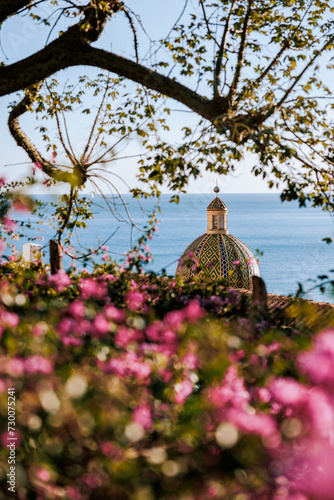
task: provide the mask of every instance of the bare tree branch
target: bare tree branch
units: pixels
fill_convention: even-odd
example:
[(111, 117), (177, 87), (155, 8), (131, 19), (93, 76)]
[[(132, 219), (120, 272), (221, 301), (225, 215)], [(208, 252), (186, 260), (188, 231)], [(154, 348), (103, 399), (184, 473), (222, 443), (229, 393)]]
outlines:
[(226, 46), (227, 37), (229, 29), (230, 20), (237, 0), (234, 0), (232, 4), (227, 18), (225, 24), (222, 38), (217, 56), (216, 64), (214, 72), (214, 96), (219, 98), (220, 94), (220, 82), (219, 77), (221, 72), (222, 66), (222, 62)]
[(134, 37), (134, 46), (136, 58), (136, 62), (138, 63), (139, 62), (138, 47), (138, 42), (136, 29), (132, 19), (127, 9), (125, 8), (122, 9), (129, 21)]
[(207, 28), (207, 32), (209, 36), (213, 39), (218, 47), (219, 47), (219, 44), (215, 37), (213, 35), (212, 31), (210, 27), (208, 18), (207, 17), (204, 5), (204, 0), (199, 0), (199, 2), (201, 6), (205, 23)]
[(305, 66), (303, 70), (294, 78), (293, 82), (290, 86), (286, 91), (283, 96), (278, 103), (270, 107), (265, 116), (265, 120), (278, 110), (282, 106), (297, 84), (301, 79), (309, 68), (313, 65), (315, 61), (329, 46), (333, 45), (334, 37), (332, 36), (326, 42), (321, 49), (315, 51), (314, 56), (310, 60)]
[(33, 102), (35, 97), (39, 90), (39, 85), (35, 85), (27, 90), (26, 94), (22, 101), (12, 109), (9, 115), (8, 124), (11, 134), (19, 146), (23, 148), (27, 153), (32, 162), (40, 167), (43, 171), (45, 173), (52, 178), (60, 182), (66, 182), (73, 183), (73, 177), (71, 173), (62, 171), (56, 166), (42, 157), (34, 145), (22, 130), (19, 124), (19, 117), (29, 109)]
[(244, 59), (247, 41), (249, 24), (250, 19), (252, 10), (251, 6), (252, 4), (252, 0), (248, 0), (248, 6), (246, 14), (244, 20), (242, 32), (240, 45), (238, 53), (237, 63), (233, 79), (228, 96), (228, 100), (232, 103), (240, 80), (241, 75), (241, 71), (244, 63)]

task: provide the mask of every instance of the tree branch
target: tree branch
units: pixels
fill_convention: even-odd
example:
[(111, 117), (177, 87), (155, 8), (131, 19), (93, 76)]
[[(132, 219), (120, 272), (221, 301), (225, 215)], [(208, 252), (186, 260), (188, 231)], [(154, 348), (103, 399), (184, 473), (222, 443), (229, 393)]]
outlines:
[(39, 90), (40, 85), (34, 85), (28, 89), (25, 96), (21, 102), (13, 108), (9, 115), (8, 124), (11, 134), (18, 145), (24, 149), (33, 163), (38, 165), (45, 174), (60, 182), (66, 182), (73, 183), (73, 176), (70, 172), (65, 172), (61, 170), (53, 164), (45, 160), (33, 144), (22, 130), (19, 124), (19, 117), (29, 109), (33, 102)]
[(211, 37), (219, 48), (219, 44), (214, 36), (213, 37), (212, 31), (210, 28), (209, 21), (207, 17), (204, 5), (204, 0), (199, 0), (199, 2), (201, 6), (203, 14), (203, 16), (207, 29), (207, 34)]
[(243, 67), (248, 33), (248, 27), (251, 15), (252, 10), (251, 8), (252, 0), (248, 0), (248, 6), (246, 14), (244, 20), (241, 38), (240, 47), (239, 47), (237, 63), (235, 73), (233, 79), (228, 96), (229, 103), (233, 101), (240, 79), (242, 67)]
[(138, 45), (138, 41), (136, 29), (133, 21), (131, 16), (126, 8), (124, 8), (122, 9), (126, 16), (128, 20), (132, 30), (134, 38), (134, 46), (136, 58), (136, 62), (138, 63), (139, 62)]
[(216, 65), (214, 72), (214, 97), (220, 97), (220, 82), (219, 77), (221, 72), (222, 66), (222, 62), (226, 46), (226, 42), (231, 18), (234, 7), (236, 3), (236, 0), (234, 0), (231, 6), (231, 8), (225, 23), (224, 30), (217, 57)]
[(310, 60), (305, 66), (303, 70), (295, 78), (290, 86), (286, 91), (283, 96), (280, 100), (276, 105), (271, 106), (265, 115), (265, 120), (269, 117), (279, 109), (283, 105), (287, 98), (304, 75), (309, 68), (313, 65), (315, 60), (331, 45), (333, 44), (334, 37), (332, 36), (323, 46), (322, 48), (316, 51), (314, 55)]
[(0, 3), (0, 25), (7, 19), (12, 16), (14, 15), (23, 8), (33, 2), (33, 0), (2, 0)]

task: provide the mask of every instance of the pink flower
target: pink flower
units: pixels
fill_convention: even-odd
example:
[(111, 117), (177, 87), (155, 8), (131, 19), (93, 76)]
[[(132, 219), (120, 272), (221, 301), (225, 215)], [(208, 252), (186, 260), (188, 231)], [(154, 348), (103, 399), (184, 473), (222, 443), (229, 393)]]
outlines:
[(9, 443), (15, 439), (16, 446), (17, 448), (20, 446), (22, 439), (22, 437), (19, 431), (16, 429), (15, 431), (11, 431), (10, 432), (14, 432), (14, 435), (10, 434), (9, 432), (9, 431), (5, 431), (0, 437), (0, 441), (3, 446), (3, 447), (8, 449), (7, 446)]
[(95, 489), (100, 486), (101, 482), (100, 478), (97, 475), (86, 473), (81, 477), (82, 482), (90, 489), (92, 490)]
[(4, 177), (0, 177), (0, 186), (2, 186), (6, 184), (5, 178)]
[(12, 205), (16, 212), (17, 211), (26, 212), (30, 212), (30, 207), (22, 200), (18, 199), (13, 202), (13, 205)]
[(58, 292), (63, 292), (65, 288), (71, 284), (71, 279), (63, 269), (60, 269), (57, 273), (52, 275), (48, 276), (47, 281), (48, 284), (52, 286)]
[(197, 356), (193, 353), (188, 353), (184, 356), (183, 360), (183, 364), (190, 370), (194, 370), (197, 369), (200, 365), (200, 363)]
[(9, 375), (15, 376), (19, 376), (24, 373), (24, 360), (21, 358), (15, 358), (15, 357), (8, 361), (6, 366), (6, 370)]
[[(66, 498), (70, 499), (71, 500), (87, 500), (87, 495), (82, 493), (79, 488), (80, 487), (68, 486), (66, 488)], [(51, 493), (53, 496), (54, 498), (54, 493), (52, 490)]]
[(194, 323), (200, 319), (205, 315), (205, 311), (200, 306), (199, 302), (195, 299), (190, 301), (188, 305), (185, 309), (184, 312), (186, 317), (190, 323)]
[(193, 392), (193, 387), (192, 383), (188, 380), (185, 380), (180, 383), (179, 383), (174, 386), (175, 393), (175, 399), (176, 403), (181, 404), (183, 404), (186, 400), (189, 395)]
[(233, 261), (233, 264), (236, 265), (240, 265), (240, 260), (237, 260)]
[(333, 386), (334, 382), (334, 329), (330, 329), (325, 331), (316, 338), (313, 349), (311, 351), (303, 353), (298, 356), (298, 364), (303, 372), (306, 373), (312, 382)]
[(125, 376), (127, 372), (127, 363), (122, 359), (112, 358), (114, 359), (110, 359), (108, 363), (104, 364), (99, 363), (99, 367), (106, 373), (113, 373), (121, 377)]
[(3, 311), (0, 316), (1, 320), (5, 325), (6, 326), (10, 328), (15, 328), (19, 323), (19, 316), (15, 313), (7, 312), (9, 311)]
[(115, 322), (116, 323), (120, 323), (124, 322), (126, 317), (124, 311), (113, 306), (109, 305), (106, 305), (104, 309), (104, 313), (107, 318)]
[(108, 291), (107, 284), (103, 281), (97, 281), (97, 279), (89, 278), (82, 278), (79, 283), (79, 287), (81, 294), (81, 298), (84, 299), (93, 298), (98, 299), (102, 299), (106, 296)]
[(152, 428), (153, 421), (152, 420), (151, 410), (148, 404), (138, 405), (134, 410), (133, 415), (133, 419), (135, 423), (139, 424), (143, 429), (148, 430)]
[(119, 461), (123, 459), (124, 455), (124, 450), (118, 446), (113, 443), (112, 443), (105, 441), (100, 444), (100, 448), (103, 454), (109, 458), (113, 459), (115, 461)]
[(229, 408), (226, 413), (227, 420), (233, 424), (241, 430), (245, 432), (253, 433), (257, 434), (261, 436), (268, 436), (273, 434), (277, 429), (276, 423), (274, 419), (269, 415), (265, 414), (249, 413), (246, 409), (244, 410), (236, 408)]
[(0, 239), (0, 256), (3, 255), (4, 252), (6, 247), (6, 244), (4, 240)]
[(178, 329), (182, 324), (185, 317), (185, 314), (183, 310), (175, 310), (167, 313), (164, 317), (163, 321), (165, 325), (169, 326), (174, 329)]
[(275, 401), (283, 405), (290, 406), (298, 406), (304, 403), (307, 397), (307, 389), (301, 384), (295, 380), (291, 378), (277, 378), (270, 384), (269, 389)]
[(79, 300), (75, 300), (70, 304), (68, 308), (68, 312), (74, 317), (84, 317), (85, 315), (85, 310), (86, 310), (85, 306), (83, 302)]
[(125, 301), (129, 309), (133, 311), (138, 311), (144, 303), (145, 297), (143, 293), (136, 291), (129, 291), (125, 296)]
[(152, 370), (150, 365), (147, 363), (138, 361), (129, 366), (129, 368), (132, 372), (133, 374), (134, 375), (141, 379), (146, 379), (150, 374)]
[(50, 480), (51, 476), (49, 471), (45, 469), (39, 469), (36, 474), (39, 479), (46, 482)]
[(333, 473), (334, 463), (334, 451), (329, 441), (317, 438), (303, 440), (303, 445), (301, 449), (295, 448), (291, 450), (291, 460), (288, 468), (286, 472), (294, 488), (292, 488), (306, 495), (313, 500), (333, 500), (334, 484), (334, 477)]
[(24, 365), (25, 371), (28, 373), (37, 373), (48, 374), (52, 372), (53, 370), (53, 366), (51, 362), (47, 359), (40, 356), (31, 356), (25, 360)]
[(261, 401), (265, 403), (267, 403), (270, 401), (271, 397), (270, 391), (268, 389), (264, 388), (259, 388), (257, 391), (258, 396)]
[(40, 162), (36, 161), (37, 162), (34, 162), (35, 167), (41, 170), (43, 170), (42, 164)]
[(103, 315), (104, 314), (98, 313), (95, 317), (93, 323), (93, 328), (97, 336), (104, 335), (108, 333), (110, 329), (109, 323)]
[(270, 354), (279, 350), (280, 350), (281, 346), (278, 341), (275, 342), (267, 346), (267, 353)]
[(118, 328), (118, 329), (115, 336), (115, 344), (125, 349), (127, 348), (129, 344), (138, 340), (141, 340), (142, 336), (138, 331), (131, 329), (130, 329), (125, 326), (122, 326)]
[(6, 388), (6, 385), (2, 379), (0, 379), (0, 393), (4, 392)]
[(6, 214), (4, 218), (3, 219), (4, 228), (6, 232), (12, 232), (16, 230), (17, 226), (17, 225), (13, 219), (12, 219)]

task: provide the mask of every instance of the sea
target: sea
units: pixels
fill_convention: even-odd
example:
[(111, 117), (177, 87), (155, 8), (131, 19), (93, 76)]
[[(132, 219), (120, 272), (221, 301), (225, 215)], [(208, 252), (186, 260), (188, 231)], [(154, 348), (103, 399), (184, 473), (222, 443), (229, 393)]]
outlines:
[[(330, 273), (334, 268), (334, 242), (328, 245), (323, 238), (334, 238), (334, 215), (311, 207), (299, 207), (297, 202), (281, 202), (278, 194), (225, 194), (221, 197), (228, 208), (228, 231), (244, 242), (259, 259), (260, 273), (266, 284), (268, 292), (283, 295), (294, 295), (298, 289), (298, 283), (302, 284), (308, 299), (334, 303), (334, 294), (328, 290), (323, 294), (316, 286), (318, 275), (327, 275), (334, 279), (334, 272)], [(122, 199), (108, 195), (106, 199), (98, 196), (87, 195), (92, 201), (93, 220), (87, 221), (87, 228), (81, 229), (73, 236), (73, 246), (83, 251), (88, 247), (96, 247), (105, 243), (108, 247), (112, 257), (119, 261), (124, 260), (124, 255), (142, 234), (141, 230), (147, 225), (149, 215), (157, 205), (156, 200), (145, 199), (140, 204), (130, 195), (122, 195)], [(179, 204), (170, 203), (171, 195), (163, 194), (160, 199), (158, 218), (160, 220), (159, 229), (149, 244), (154, 260), (145, 267), (145, 271), (152, 270), (160, 274), (164, 268), (168, 275), (174, 275), (179, 257), (191, 242), (206, 231), (207, 221), (206, 209), (215, 194), (181, 194)], [(17, 213), (16, 218), (20, 221), (31, 221), (32, 225), (27, 234), (36, 238), (36, 243), (40, 243), (44, 248), (45, 253), (44, 260), (48, 260), (48, 240), (56, 234), (48, 219), (54, 210), (50, 203), (57, 201), (54, 196), (40, 195), (36, 197), (46, 204), (41, 221), (27, 214)], [(29, 240), (22, 238), (17, 245), (19, 247)], [(71, 263), (66, 257), (64, 263), (65, 267)], [(81, 268), (80, 260), (76, 267)]]

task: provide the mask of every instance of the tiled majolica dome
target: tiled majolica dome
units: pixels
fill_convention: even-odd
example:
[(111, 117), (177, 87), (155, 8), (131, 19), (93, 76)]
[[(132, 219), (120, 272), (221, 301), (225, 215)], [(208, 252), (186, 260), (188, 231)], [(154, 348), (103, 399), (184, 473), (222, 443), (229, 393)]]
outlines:
[[(201, 280), (206, 281), (217, 280), (221, 278), (226, 278), (230, 287), (252, 289), (252, 275), (260, 276), (259, 269), (255, 257), (246, 245), (234, 236), (229, 234), (227, 228), (227, 207), (220, 198), (216, 197), (207, 207), (208, 225), (206, 233), (200, 236), (189, 245), (183, 253), (179, 261), (176, 272), (176, 276), (188, 281), (196, 277)], [(193, 262), (194, 258), (198, 261), (198, 265), (202, 268), (199, 273), (193, 269), (194, 265)], [(214, 191), (217, 192), (217, 186)]]

